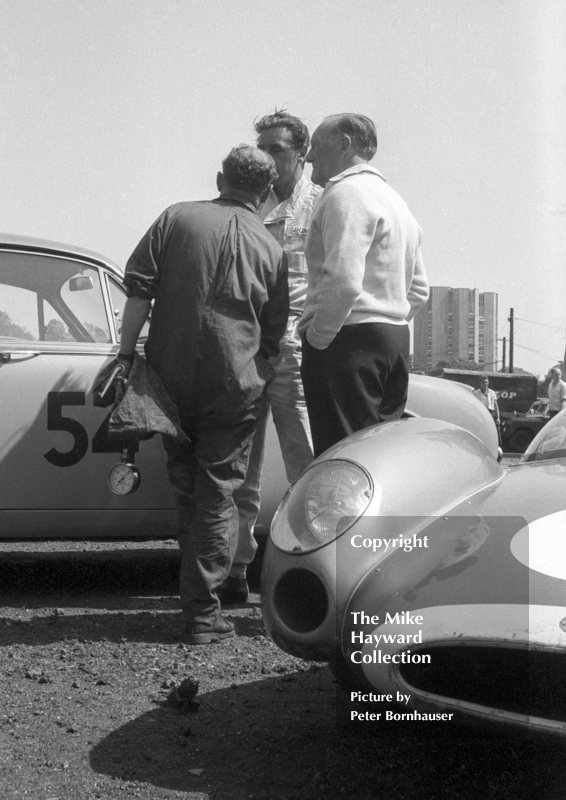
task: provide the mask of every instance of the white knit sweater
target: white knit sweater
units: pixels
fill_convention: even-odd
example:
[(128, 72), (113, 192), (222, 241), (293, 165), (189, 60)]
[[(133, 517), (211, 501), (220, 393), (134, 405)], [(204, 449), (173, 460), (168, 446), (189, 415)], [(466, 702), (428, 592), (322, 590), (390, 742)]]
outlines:
[(399, 325), (406, 324), (426, 301), (430, 292), (420, 250), (421, 230), (402, 198), (387, 184), (379, 171), (368, 164), (359, 164), (337, 175), (328, 182), (313, 215), (305, 250), (308, 268), (308, 286), (306, 302), (299, 330), (306, 333), (309, 343), (320, 350), (329, 345), (343, 325), (371, 322), (382, 322)]

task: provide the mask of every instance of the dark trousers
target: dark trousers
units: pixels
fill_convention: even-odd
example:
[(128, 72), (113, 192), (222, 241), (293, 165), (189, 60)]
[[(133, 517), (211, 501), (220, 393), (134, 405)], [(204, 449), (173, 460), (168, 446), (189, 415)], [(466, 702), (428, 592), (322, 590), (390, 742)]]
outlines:
[(408, 387), (409, 331), (406, 325), (400, 326), (382, 323), (363, 323), (344, 326), (326, 350), (318, 350), (304, 340), (301, 372), (311, 429), (315, 457), (343, 438), (356, 431), (381, 422), (401, 418), (405, 407)]
[(500, 447), (502, 446), (501, 427), (500, 420), (499, 416), (496, 411), (492, 411), (488, 409), (491, 416), (496, 426), (498, 439), (498, 443)]
[(238, 528), (238, 512), (233, 500), (233, 492), (241, 486), (245, 478), (250, 449), (258, 415), (263, 407), (264, 397), (246, 417), (246, 421), (230, 426), (213, 428), (196, 423), (190, 432), (190, 440), (181, 444), (169, 437), (163, 436), (164, 446), (168, 455), (167, 472), (177, 500), (177, 535), (181, 553), (181, 567), (179, 587), (182, 611), (187, 625), (212, 622), (221, 611), (217, 590), (228, 575), (237, 544)]

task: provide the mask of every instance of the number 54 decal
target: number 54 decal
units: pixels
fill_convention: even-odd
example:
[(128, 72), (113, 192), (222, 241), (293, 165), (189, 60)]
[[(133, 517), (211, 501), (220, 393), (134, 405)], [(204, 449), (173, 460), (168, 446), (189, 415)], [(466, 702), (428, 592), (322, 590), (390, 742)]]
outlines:
[[(85, 392), (49, 392), (47, 400), (47, 428), (51, 431), (64, 431), (70, 434), (74, 439), (74, 443), (71, 449), (64, 453), (53, 448), (44, 454), (44, 458), (54, 466), (63, 467), (75, 466), (88, 452), (89, 444), (88, 433), (81, 423), (71, 417), (64, 416), (62, 412), (64, 406), (85, 406)], [(122, 452), (122, 443), (110, 440), (108, 434), (108, 424), (111, 412), (109, 412), (92, 438), (92, 453)], [(136, 452), (140, 449), (136, 440), (130, 452)]]

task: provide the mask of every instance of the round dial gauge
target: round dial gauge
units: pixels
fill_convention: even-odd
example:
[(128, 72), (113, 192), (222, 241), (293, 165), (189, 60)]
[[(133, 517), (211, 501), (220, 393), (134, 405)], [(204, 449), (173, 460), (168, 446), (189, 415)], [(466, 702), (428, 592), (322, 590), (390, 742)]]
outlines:
[(119, 463), (112, 466), (108, 475), (108, 482), (111, 489), (115, 494), (124, 495), (134, 492), (139, 487), (141, 478), (139, 470), (134, 464), (126, 463)]

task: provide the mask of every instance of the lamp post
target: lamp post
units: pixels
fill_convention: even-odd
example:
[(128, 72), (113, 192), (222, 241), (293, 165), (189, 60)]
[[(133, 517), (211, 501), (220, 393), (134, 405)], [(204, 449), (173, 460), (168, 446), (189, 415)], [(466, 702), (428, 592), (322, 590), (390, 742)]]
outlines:
[(509, 373), (513, 373), (513, 360), (514, 338), (514, 310), (512, 307), (510, 310), (509, 323), (510, 323), (509, 344)]

